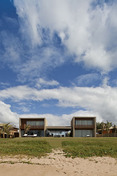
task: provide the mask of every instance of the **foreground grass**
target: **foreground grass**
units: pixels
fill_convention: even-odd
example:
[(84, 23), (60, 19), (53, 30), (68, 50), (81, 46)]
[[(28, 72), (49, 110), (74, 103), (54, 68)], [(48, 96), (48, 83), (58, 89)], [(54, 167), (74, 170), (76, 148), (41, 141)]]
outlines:
[(83, 157), (83, 158), (87, 157), (96, 156), (109, 156), (117, 158), (117, 138), (111, 138), (107, 137), (109, 138), (25, 138), (5, 139), (0, 139), (0, 155), (23, 155), (40, 157), (52, 151), (52, 149), (62, 149), (66, 154), (66, 156), (79, 157)]
[(108, 156), (117, 158), (117, 138), (79, 138), (78, 140), (70, 141), (63, 141), (62, 143), (63, 149), (66, 154), (66, 156), (79, 157), (83, 157), (83, 158), (87, 157), (98, 156)]
[(13, 139), (0, 139), (0, 153), (1, 157), (3, 155), (23, 155), (39, 157), (43, 156), (47, 153), (51, 152), (51, 147), (48, 142), (39, 140), (27, 139), (21, 139), (17, 140)]

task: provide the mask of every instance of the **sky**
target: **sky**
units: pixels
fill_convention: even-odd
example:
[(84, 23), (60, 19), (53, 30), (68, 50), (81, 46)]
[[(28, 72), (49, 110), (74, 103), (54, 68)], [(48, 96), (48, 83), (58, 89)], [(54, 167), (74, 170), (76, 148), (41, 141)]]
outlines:
[(44, 0), (1, 0), (0, 3), (0, 123), (11, 123), (18, 126), (20, 117), (29, 117), (33, 118), (38, 117), (44, 117), (48, 120), (48, 125), (70, 125), (70, 122), (73, 116), (96, 116), (97, 122), (106, 121), (108, 120), (114, 124), (117, 124), (117, 19), (117, 0), (112, 0)]

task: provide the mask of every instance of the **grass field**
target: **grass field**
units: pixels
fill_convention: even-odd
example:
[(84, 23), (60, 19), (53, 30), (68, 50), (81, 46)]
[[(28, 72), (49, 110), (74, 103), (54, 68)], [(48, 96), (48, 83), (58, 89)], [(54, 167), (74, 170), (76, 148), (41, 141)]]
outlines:
[(107, 137), (109, 138), (24, 138), (4, 139), (0, 139), (0, 155), (23, 155), (40, 157), (52, 151), (52, 149), (62, 149), (65, 153), (67, 157), (71, 157), (69, 156), (76, 157), (81, 157), (86, 158), (84, 157), (99, 156), (109, 156), (117, 158), (117, 138), (111, 138)]

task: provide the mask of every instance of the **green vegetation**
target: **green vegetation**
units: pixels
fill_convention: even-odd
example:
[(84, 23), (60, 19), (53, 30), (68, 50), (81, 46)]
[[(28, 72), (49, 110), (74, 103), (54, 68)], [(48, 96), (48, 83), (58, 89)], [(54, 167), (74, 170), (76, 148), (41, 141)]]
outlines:
[(0, 139), (0, 155), (23, 155), (40, 157), (52, 151), (52, 149), (61, 149), (65, 152), (66, 156), (71, 157), (81, 157), (86, 158), (84, 157), (99, 156), (107, 156), (116, 157), (117, 159), (117, 138), (108, 138), (110, 137), (104, 138), (59, 138), (49, 137), (47, 138), (24, 138), (4, 139)]
[(25, 125), (24, 132), (25, 130), (25, 134), (27, 134), (27, 133), (30, 129), (30, 125)]
[(33, 156), (40, 157), (44, 155), (49, 152), (51, 152), (51, 147), (48, 142), (40, 140), (30, 139), (32, 138), (28, 139), (27, 138), (23, 139), (18, 138), (16, 139), (0, 139), (0, 155), (22, 155)]
[[(96, 123), (96, 128), (98, 133), (98, 130), (102, 130), (102, 134), (104, 130), (107, 130), (108, 134), (110, 130), (109, 128), (112, 126), (112, 122), (107, 121), (106, 123), (102, 122), (101, 123), (99, 122)], [(115, 127), (117, 126), (115, 125), (114, 125)]]
[(7, 134), (7, 138), (9, 136), (10, 132), (13, 128), (13, 126), (9, 123), (5, 124), (4, 124), (2, 129), (0, 129), (0, 135), (3, 134), (3, 138), (5, 138), (5, 134)]
[(63, 144), (62, 142), (63, 150), (66, 154), (66, 156), (79, 157), (83, 157), (83, 158), (87, 157), (98, 156), (109, 156), (117, 158), (117, 138), (80, 138), (76, 141), (64, 141)]

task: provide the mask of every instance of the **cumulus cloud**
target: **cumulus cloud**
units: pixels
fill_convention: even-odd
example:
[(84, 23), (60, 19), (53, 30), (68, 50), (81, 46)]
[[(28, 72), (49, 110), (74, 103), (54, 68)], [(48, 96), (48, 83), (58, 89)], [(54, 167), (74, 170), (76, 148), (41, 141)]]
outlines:
[[(14, 4), (18, 16), (18, 20), (12, 19), (9, 20), (9, 26), (17, 27), (15, 34), (14, 31), (3, 30), (0, 34), (1, 40), (1, 45), (4, 49), (0, 51), (0, 58), (1, 62), (6, 64), (16, 72), (18, 76), (18, 81), (23, 82), (27, 81), (31, 81), (40, 77), (44, 77), (48, 71), (66, 62), (70, 59), (76, 63), (82, 62), (87, 67), (91, 69), (95, 68), (101, 71), (101, 73), (107, 73), (117, 67), (117, 42), (115, 39), (117, 36), (116, 29), (117, 31), (117, 24), (116, 19), (117, 13), (116, 9), (117, 5), (117, 2), (108, 3), (104, 1), (101, 4), (95, 3), (95, 0), (80, 1), (74, 0), (48, 0), (50, 1), (42, 0), (19, 0), (14, 0)], [(59, 44), (55, 42), (59, 40)]]
[(12, 107), (8, 104), (3, 103), (5, 102), (0, 101), (0, 123), (10, 123), (14, 124), (18, 127), (19, 120), (18, 115), (17, 113), (12, 112), (10, 108)]
[(116, 122), (117, 118), (116, 116), (117, 112), (116, 103), (117, 105), (117, 88), (113, 88), (108, 86), (98, 87), (73, 87), (69, 88), (65, 87), (61, 87), (52, 89), (44, 89), (40, 90), (33, 88), (25, 86), (20, 86), (16, 87), (10, 88), (3, 90), (0, 91), (0, 98), (4, 100), (5, 99), (12, 99), (12, 101), (19, 101), (19, 102), (24, 100), (27, 101), (32, 100), (37, 102), (39, 101), (50, 100), (54, 99), (58, 101), (56, 105), (64, 108), (68, 107), (75, 108), (82, 108), (87, 111), (89, 112), (93, 112), (94, 114), (98, 114), (98, 116), (105, 120)]
[[(84, 80), (86, 86), (90, 83), (99, 79), (99, 75), (93, 74), (82, 75), (78, 77), (78, 83), (75, 82), (74, 86), (69, 88), (60, 86), (58, 82), (54, 80), (48, 81), (45, 75), (49, 69), (57, 67), (66, 62), (69, 58), (76, 63), (82, 62), (87, 67), (91, 69), (94, 68), (99, 69), (103, 74), (108, 72), (117, 67), (117, 39), (117, 22), (116, 18), (117, 14), (117, 1), (112, 1), (109, 3), (104, 1), (100, 4), (93, 0), (81, 1), (83, 0), (32, 0), (14, 0), (14, 5), (16, 8), (18, 19), (14, 24), (19, 23), (19, 30), (17, 35), (10, 31), (2, 31), (0, 34), (2, 50), (0, 52), (0, 61), (6, 64), (16, 72), (18, 73), (18, 80), (22, 82), (35, 80), (38, 88), (34, 88), (26, 86), (20, 86), (8, 88), (0, 91), (0, 100), (9, 99), (20, 102), (23, 101), (40, 101), (56, 99), (58, 103), (55, 106), (65, 107), (71, 107), (75, 108), (79, 107), (85, 109), (82, 113), (88, 112), (90, 114), (96, 114), (99, 120), (107, 120), (115, 122), (117, 119), (116, 115), (117, 113), (116, 107), (117, 101), (117, 87), (113, 88), (108, 85), (109, 80), (107, 76), (100, 87), (77, 87), (83, 85)], [(15, 116), (16, 114), (11, 111), (10, 106), (2, 102), (1, 103), (1, 121), (5, 121), (5, 113), (9, 112), (11, 118), (15, 121)], [(55, 116), (48, 114), (48, 118), (59, 121), (59, 116)], [(63, 118), (69, 119), (69, 115), (62, 115)], [(10, 121), (8, 114), (6, 114), (7, 120)], [(14, 23), (10, 18), (9, 23)], [(29, 111), (25, 107), (23, 111)], [(51, 88), (56, 86), (58, 88)], [(79, 114), (77, 110), (76, 115)], [(49, 85), (50, 89), (47, 89)]]
[[(10, 123), (17, 126), (18, 128), (19, 126), (19, 118), (40, 118), (38, 117), (42, 118), (43, 117), (47, 119), (47, 125), (58, 125), (56, 126), (63, 125), (71, 125), (71, 121), (72, 117), (77, 116), (93, 116), (97, 115), (90, 111), (89, 112), (87, 111), (77, 111), (73, 113), (69, 114), (64, 114), (61, 116), (59, 116), (51, 114), (25, 114), (27, 113), (23, 114), (18, 114), (11, 111), (11, 106), (7, 104), (3, 103), (5, 102), (0, 101), (0, 123)], [(102, 119), (98, 114), (98, 119), (96, 120), (101, 121), (102, 121)]]
[[(44, 36), (43, 29), (49, 31), (46, 33), (48, 36), (48, 40), (52, 40), (55, 32), (61, 39), (62, 44), (68, 49), (68, 53), (76, 56), (74, 61), (77, 62), (83, 61), (86, 67), (93, 68), (91, 67), (100, 69), (104, 73), (105, 73), (111, 70), (117, 66), (116, 55), (117, 57), (117, 42), (115, 39), (117, 36), (116, 30), (117, 28), (116, 15), (117, 17), (117, 10), (116, 12), (117, 4), (115, 0), (111, 3), (106, 3), (104, 0), (101, 4), (96, 4), (94, 0), (89, 0), (85, 1), (79, 0), (80, 1), (74, 0), (48, 0), (50, 1), (42, 0), (38, 0), (30, 1), (32, 0), (24, 1), (26, 0), (17, 1), (19, 0), (14, 0), (14, 4), (15, 4), (20, 21), (20, 26), (23, 36), (25, 36), (28, 42), (30, 38), (30, 41), (33, 47), (42, 45), (44, 41)], [(95, 5), (91, 4), (95, 3)]]

